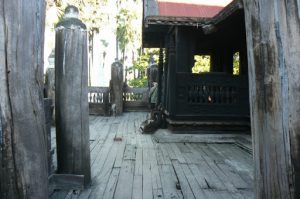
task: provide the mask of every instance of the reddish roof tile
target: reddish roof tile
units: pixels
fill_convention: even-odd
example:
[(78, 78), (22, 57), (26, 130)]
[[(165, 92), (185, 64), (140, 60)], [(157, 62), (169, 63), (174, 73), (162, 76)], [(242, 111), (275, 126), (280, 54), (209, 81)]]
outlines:
[(219, 13), (219, 12), (224, 8), (220, 6), (200, 5), (192, 4), (180, 3), (162, 2), (158, 2), (159, 14), (161, 16), (170, 16), (189, 17), (212, 17)]

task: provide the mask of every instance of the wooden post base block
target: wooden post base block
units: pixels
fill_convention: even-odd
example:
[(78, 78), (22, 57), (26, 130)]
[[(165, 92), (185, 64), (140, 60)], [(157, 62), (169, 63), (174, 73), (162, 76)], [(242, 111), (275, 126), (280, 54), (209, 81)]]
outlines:
[(84, 176), (82, 175), (61, 174), (54, 174), (49, 177), (49, 193), (53, 192), (55, 190), (83, 190), (84, 188)]

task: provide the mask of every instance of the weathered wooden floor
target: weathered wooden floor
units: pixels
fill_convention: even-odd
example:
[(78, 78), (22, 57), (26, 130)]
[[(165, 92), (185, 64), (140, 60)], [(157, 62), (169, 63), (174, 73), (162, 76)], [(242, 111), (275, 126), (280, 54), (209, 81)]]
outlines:
[[(182, 143), (178, 142), (164, 143), (157, 143), (152, 135), (141, 134), (139, 130), (140, 123), (146, 118), (146, 113), (126, 113), (121, 117), (90, 117), (91, 158), (92, 170), (92, 183), (91, 187), (81, 192), (77, 191), (64, 191), (54, 192), (50, 197), (54, 199), (66, 198), (89, 199), (107, 199), (111, 198), (120, 199), (127, 199), (180, 198), (192, 199), (195, 198), (217, 198), (224, 199), (235, 198), (239, 199), (246, 198), (253, 198), (253, 169), (252, 156), (240, 147), (232, 143), (212, 143), (208, 144), (202, 143)], [(122, 141), (114, 141), (115, 137), (122, 138)]]

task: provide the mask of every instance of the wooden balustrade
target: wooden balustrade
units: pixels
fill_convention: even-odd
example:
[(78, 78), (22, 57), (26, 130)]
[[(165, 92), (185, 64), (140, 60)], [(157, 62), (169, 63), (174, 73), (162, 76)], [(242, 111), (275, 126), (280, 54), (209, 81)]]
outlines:
[(206, 73), (200, 74), (178, 73), (176, 77), (176, 116), (188, 116), (197, 118), (202, 117), (206, 119), (218, 118), (242, 118), (240, 117), (249, 118), (249, 101), (248, 82), (246, 77), (242, 76), (235, 76), (223, 73)]
[(109, 92), (109, 88), (107, 87), (89, 87), (88, 98), (89, 103), (104, 103), (105, 99), (103, 98), (107, 97)]
[(148, 110), (148, 92), (149, 94), (148, 88), (136, 88), (126, 87), (124, 90), (123, 94), (124, 110), (127, 111), (144, 111)]
[[(110, 91), (108, 87), (89, 87), (88, 97), (90, 112), (90, 114), (95, 115), (110, 115), (111, 110), (110, 109), (111, 104), (110, 97)], [(148, 88), (136, 88), (126, 87), (125, 89), (124, 87), (123, 95), (124, 111), (144, 111), (148, 110)]]
[(105, 115), (105, 116), (110, 114), (109, 111), (110, 104), (109, 95), (109, 88), (107, 87), (90, 87), (88, 88), (88, 92), (89, 110), (91, 115)]

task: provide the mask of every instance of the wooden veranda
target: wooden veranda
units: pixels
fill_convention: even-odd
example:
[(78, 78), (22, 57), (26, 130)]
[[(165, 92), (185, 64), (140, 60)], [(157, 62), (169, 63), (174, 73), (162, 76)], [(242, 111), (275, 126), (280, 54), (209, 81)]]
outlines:
[[(250, 137), (246, 135), (215, 135), (179, 134), (171, 134), (167, 129), (161, 129), (153, 135), (142, 134), (139, 129), (141, 123), (147, 116), (146, 112), (138, 112), (133, 113), (126, 113), (119, 117), (112, 117), (90, 116), (90, 142), (92, 177), (92, 182), (91, 186), (82, 191), (65, 190), (52, 193), (51, 199), (64, 198), (90, 199), (103, 198), (107, 199), (112, 198), (119, 199), (134, 198), (132, 199), (163, 198), (184, 198), (188, 199), (199, 198), (222, 198), (226, 199), (233, 198), (240, 199), (253, 198), (253, 162), (251, 152), (251, 144)], [(55, 140), (53, 136), (53, 142), (55, 145)]]
[[(275, 1), (261, 0), (236, 0), (242, 7), (244, 12), (247, 52), (250, 112), (254, 170), (249, 172), (253, 175), (254, 198), (282, 198), (287, 199), (300, 198), (300, 69), (300, 4), (298, 0)], [(133, 117), (141, 119), (146, 116), (138, 115), (124, 115), (128, 122), (121, 122), (121, 117), (106, 119), (91, 119), (91, 127), (102, 131), (90, 145), (88, 139), (80, 143), (85, 150), (85, 158), (92, 157), (92, 187), (77, 195), (68, 191), (61, 198), (98, 197), (97, 193), (109, 194), (114, 193), (114, 197), (121, 198), (134, 196), (146, 198), (153, 195), (166, 197), (171, 193), (178, 197), (193, 196), (204, 196), (207, 192), (217, 198), (227, 198), (228, 194), (235, 193), (245, 196), (244, 191), (235, 185), (226, 174), (238, 174), (252, 164), (241, 164), (248, 159), (230, 138), (230, 144), (212, 144), (178, 143), (156, 143), (148, 135), (140, 135), (137, 130), (131, 132)], [(43, 48), (45, 21), (45, 1), (37, 0), (26, 1), (16, 0), (5, 0), (0, 3), (0, 86), (0, 197), (6, 199), (24, 198), (41, 199), (48, 198), (48, 174), (45, 111), (42, 92), (43, 88)], [(201, 176), (200, 168), (204, 168), (204, 177), (195, 178), (191, 166), (195, 165)], [(218, 179), (223, 188), (215, 188), (209, 183), (209, 179)], [(122, 140), (111, 141), (119, 132), (125, 132)], [(198, 180), (204, 178), (208, 189), (201, 189)], [(79, 92), (87, 96), (87, 82)], [(79, 112), (88, 110), (87, 98), (83, 97), (85, 105)], [(68, 114), (75, 117), (79, 106)], [(243, 179), (245, 175), (239, 175), (245, 183), (251, 184), (251, 180)], [(80, 150), (76, 142), (71, 141), (75, 150)], [(86, 60), (86, 56), (72, 56), (73, 59), (78, 58)], [(87, 126), (89, 116), (85, 116), (83, 124)], [(77, 119), (69, 126), (73, 127), (81, 121)], [(84, 31), (79, 30), (82, 37), (86, 42)], [(105, 188), (101, 186), (99, 179), (104, 180)], [(91, 163), (80, 158), (82, 164)], [(239, 165), (231, 158), (239, 158)], [(223, 168), (228, 168), (228, 172), (222, 173)], [(72, 158), (68, 163), (77, 163)], [(235, 150), (226, 151), (227, 146)], [(146, 144), (139, 148), (139, 142)], [(83, 165), (88, 172), (91, 168)], [(213, 26), (209, 26), (208, 31), (213, 30)], [(71, 62), (63, 66), (73, 66)], [(71, 170), (70, 174), (79, 174)], [(73, 40), (83, 45), (78, 39)], [(93, 148), (90, 155), (89, 146)], [(220, 145), (226, 149), (219, 150)], [(68, 48), (73, 52), (76, 48)], [(68, 90), (73, 85), (67, 85)], [(237, 165), (245, 166), (239, 169)], [(83, 177), (91, 178), (89, 174)], [(84, 66), (84, 62), (77, 62)], [(226, 195), (213, 195), (221, 193)]]

